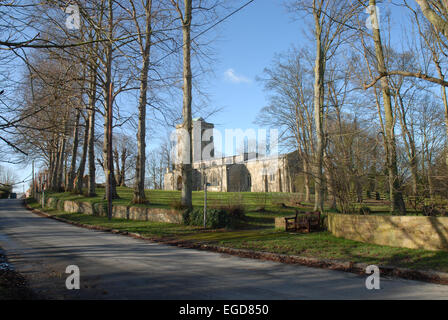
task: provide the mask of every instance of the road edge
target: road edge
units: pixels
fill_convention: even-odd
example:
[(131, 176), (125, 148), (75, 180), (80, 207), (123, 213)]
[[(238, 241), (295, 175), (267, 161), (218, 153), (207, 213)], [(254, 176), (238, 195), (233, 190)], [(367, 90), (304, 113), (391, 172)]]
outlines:
[[(203, 244), (190, 241), (176, 240), (151, 237), (147, 237), (137, 233), (132, 233), (100, 226), (90, 225), (72, 221), (52, 215), (40, 210), (32, 208), (24, 201), (25, 208), (37, 215), (87, 229), (113, 233), (138, 239), (184, 248), (201, 250), (231, 255), (246, 258), (284, 263), (287, 264), (294, 264), (317, 268), (354, 273), (361, 275), (366, 275), (366, 269), (369, 264), (326, 259), (312, 258), (294, 255), (277, 254), (275, 253), (234, 248)], [(378, 266), (382, 275), (410, 280), (420, 281), (444, 285), (448, 285), (448, 273), (436, 271), (415, 270), (392, 266)]]

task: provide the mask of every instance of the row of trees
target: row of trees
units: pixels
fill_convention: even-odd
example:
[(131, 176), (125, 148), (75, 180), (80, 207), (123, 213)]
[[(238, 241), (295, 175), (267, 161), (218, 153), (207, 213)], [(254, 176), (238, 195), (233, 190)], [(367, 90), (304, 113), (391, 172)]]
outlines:
[(377, 1), (302, 0), (288, 2), (288, 7), (293, 15), (313, 22), (312, 30), (314, 50), (304, 47), (278, 55), (261, 79), (270, 95), (270, 103), (261, 112), (257, 123), (283, 128), (284, 146), (299, 152), (304, 175), (305, 200), (310, 201), (311, 190), (314, 185), (315, 210), (323, 210), (325, 192), (334, 208), (338, 205), (345, 212), (354, 211), (353, 202), (362, 201), (363, 192), (381, 191), (390, 193), (391, 210), (406, 214), (405, 195), (409, 198), (442, 195), (446, 197), (448, 170), (448, 111), (444, 73), (447, 67), (447, 54), (446, 22), (448, 18), (447, 4), (443, 1), (418, 1), (398, 5), (409, 24), (397, 36), (397, 27), (392, 26), (389, 14), (379, 20)]
[[(1, 20), (0, 59), (5, 67), (20, 59), (26, 67), (18, 80), (10, 70), (2, 70), (0, 81), (2, 85), (0, 125), (1, 139), (17, 152), (42, 159), (48, 171), (49, 187), (54, 190), (66, 189), (81, 193), (83, 177), (88, 170), (87, 195), (95, 195), (96, 167), (102, 166), (109, 194), (117, 198), (116, 185), (126, 184), (127, 170), (135, 166), (135, 173), (131, 175), (135, 182), (134, 203), (147, 202), (144, 191), (147, 159), (146, 136), (153, 128), (147, 128), (147, 113), (172, 125), (181, 119), (183, 128), (191, 134), (194, 83), (192, 57), (204, 55), (204, 45), (197, 43), (197, 38), (213, 26), (221, 6), (219, 1), (183, 0), (78, 0), (63, 4), (62, 8), (71, 15), (67, 24), (67, 14), (57, 6), (60, 1), (35, 1), (26, 7), (15, 3), (0, 4)], [(308, 199), (314, 184), (315, 210), (323, 210), (325, 190), (332, 200), (346, 206), (348, 196), (377, 188), (377, 184), (390, 193), (391, 210), (406, 213), (404, 195), (417, 195), (427, 192), (431, 197), (441, 193), (448, 164), (447, 141), (448, 106), (445, 81), (448, 8), (443, 0), (417, 0), (400, 5), (412, 21), (409, 29), (402, 32), (409, 38), (405, 46), (393, 46), (392, 30), (386, 19), (379, 21), (376, 0), (289, 0), (286, 5), (295, 16), (312, 22), (313, 49), (302, 48), (278, 57), (272, 67), (266, 69), (265, 87), (273, 93), (270, 105), (263, 109), (259, 122), (284, 128), (285, 141), (300, 153)], [(191, 206), (192, 171), (191, 161), (182, 165), (182, 205)], [(136, 148), (126, 141), (121, 148), (111, 140), (112, 132), (128, 126), (137, 132)], [(160, 187), (160, 168), (169, 163), (169, 152), (165, 157), (149, 159), (159, 173), (153, 172), (151, 185)], [(182, 108), (170, 108), (170, 102), (178, 98), (177, 89), (182, 93)], [(121, 106), (135, 99), (136, 116)], [(104, 125), (102, 131), (95, 128), (99, 121)], [(12, 84), (15, 90), (2, 89)], [(101, 143), (102, 153), (95, 152)], [(123, 137), (115, 135), (116, 142)]]
[[(159, 123), (172, 127), (182, 119), (184, 128), (191, 133), (193, 84), (201, 78), (193, 79), (193, 67), (202, 73), (207, 69), (200, 58), (206, 55), (206, 46), (197, 38), (209, 30), (223, 6), (217, 1), (187, 0), (104, 0), (91, 1), (77, 0), (67, 2), (35, 0), (26, 6), (13, 2), (6, 4), (0, 3), (1, 18), (0, 57), (9, 68), (20, 60), (26, 68), (19, 74), (6, 73), (0, 83), (7, 93), (2, 100), (3, 121), (0, 125), (1, 139), (23, 157), (17, 161), (33, 158), (42, 162), (47, 178), (48, 189), (55, 191), (64, 190), (81, 193), (87, 183), (86, 196), (95, 196), (96, 190), (97, 167), (103, 168), (108, 194), (117, 198), (116, 185), (134, 184), (134, 203), (148, 202), (144, 191), (145, 186), (162, 187), (163, 167), (169, 166), (169, 151), (147, 157), (147, 132), (154, 133), (155, 127), (147, 128), (149, 112), (153, 126)], [(191, 207), (191, 163), (182, 166), (183, 184), (182, 203)], [(182, 108), (174, 107), (180, 99), (180, 91), (183, 97)], [(202, 106), (196, 102), (196, 112), (200, 112)], [(101, 120), (103, 125), (103, 130), (97, 128)], [(136, 139), (132, 136), (131, 131), (136, 132)], [(133, 100), (136, 106), (128, 106)], [(88, 171), (88, 180), (83, 179)], [(144, 169), (149, 165), (150, 172)]]

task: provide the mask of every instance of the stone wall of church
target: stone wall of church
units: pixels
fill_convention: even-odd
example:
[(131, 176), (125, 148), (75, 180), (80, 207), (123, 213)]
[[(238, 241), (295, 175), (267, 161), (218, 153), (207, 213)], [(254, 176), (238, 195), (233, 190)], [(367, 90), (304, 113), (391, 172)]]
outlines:
[[(203, 175), (205, 174), (210, 185), (208, 190), (219, 192), (292, 192), (294, 179), (300, 172), (300, 168), (297, 167), (298, 161), (294, 155), (289, 154), (275, 159), (252, 160), (240, 163), (224, 164), (220, 160), (218, 165), (205, 166), (205, 163), (198, 163), (194, 165), (193, 174), (193, 190), (203, 190)], [(165, 190), (181, 190), (181, 185), (182, 179), (180, 169), (165, 173)]]
[(252, 192), (290, 192), (289, 180), (290, 181), (289, 173), (287, 169), (287, 158), (283, 156), (276, 159), (269, 159), (258, 161), (250, 161), (245, 164), (251, 176), (251, 180), (252, 184), (251, 189)]

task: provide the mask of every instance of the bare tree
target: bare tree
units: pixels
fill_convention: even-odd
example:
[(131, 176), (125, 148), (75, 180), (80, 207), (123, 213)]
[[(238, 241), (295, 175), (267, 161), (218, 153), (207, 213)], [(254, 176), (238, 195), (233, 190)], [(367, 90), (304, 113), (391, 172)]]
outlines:
[(135, 169), (136, 163), (136, 158), (137, 158), (135, 153), (138, 149), (132, 137), (124, 133), (118, 133), (118, 132), (114, 134), (114, 155), (115, 165), (116, 175), (115, 173), (116, 184), (123, 187), (127, 185), (127, 182), (135, 180), (134, 178), (135, 172), (131, 171)]
[(75, 178), (76, 164), (78, 150), (79, 138), (79, 127), (81, 115), (81, 111), (82, 110), (78, 109), (76, 111), (74, 127), (73, 132), (73, 139), (71, 157), (71, 162), (70, 169), (69, 169), (67, 182), (66, 191), (72, 191), (73, 189), (73, 183)]
[(152, 35), (152, 18), (153, 14), (152, 7), (152, 0), (146, 0), (143, 4), (144, 17), (142, 23), (139, 18), (134, 2), (130, 0), (130, 4), (132, 8), (132, 18), (135, 26), (138, 32), (138, 36), (137, 41), (140, 49), (142, 64), (140, 74), (140, 89), (138, 105), (139, 114), (137, 140), (138, 146), (138, 150), (136, 168), (134, 194), (133, 203), (144, 203), (148, 201), (144, 191), (145, 184), (146, 142), (146, 113), (147, 103), (148, 81), (148, 76), (150, 64), (150, 59)]
[(304, 12), (313, 17), (314, 24), (313, 28), (316, 51), (314, 67), (314, 125), (316, 133), (316, 144), (313, 165), (313, 175), (315, 183), (315, 210), (323, 211), (324, 201), (323, 193), (324, 189), (323, 162), (325, 143), (324, 121), (325, 105), (325, 75), (327, 63), (335, 53), (339, 46), (347, 39), (345, 33), (352, 30), (347, 27), (351, 19), (357, 15), (359, 11), (359, 1), (312, 0), (302, 0), (294, 2), (292, 8)]
[[(401, 186), (398, 174), (395, 129), (395, 124), (394, 113), (392, 108), (391, 91), (388, 78), (383, 76), (381, 79), (381, 89), (383, 100), (383, 104), (385, 115), (385, 133), (384, 133), (386, 142), (388, 161), (389, 186), (391, 191), (391, 211), (398, 211), (404, 215), (406, 212)], [(377, 63), (377, 67), (379, 74), (386, 74), (387, 70), (381, 37), (379, 24), (377, 27), (372, 28), (372, 31)], [(374, 8), (372, 13), (375, 21), (378, 21), (376, 9), (376, 0), (369, 0), (370, 8)]]
[(294, 49), (285, 54), (277, 56), (274, 60), (272, 67), (265, 68), (263, 77), (259, 79), (265, 84), (265, 90), (271, 93), (269, 105), (264, 107), (259, 114), (256, 121), (257, 124), (272, 126), (281, 129), (280, 135), (281, 141), (285, 148), (290, 151), (294, 150), (298, 150), (301, 163), (296, 164), (297, 168), (301, 168), (304, 180), (305, 201), (310, 202), (310, 197), (311, 181), (313, 176), (311, 171), (315, 137), (314, 133), (313, 116), (313, 101), (312, 72), (306, 68), (307, 62), (302, 58), (307, 55), (304, 50), (299, 51)]
[(192, 80), (191, 57), (192, 46), (191, 39), (192, 6), (192, 0), (183, 0), (183, 9), (180, 0), (171, 0), (172, 3), (178, 14), (179, 21), (181, 22), (183, 39), (183, 107), (182, 109), (183, 121), (182, 127), (188, 134), (189, 143), (183, 143), (184, 148), (183, 153), (183, 157), (184, 161), (181, 165), (182, 179), (182, 195), (181, 202), (183, 206), (192, 207), (192, 193), (193, 189), (192, 178), (192, 148), (189, 146), (192, 146)]
[[(431, 26), (420, 22), (420, 18), (417, 12), (413, 11), (414, 13), (415, 20), (417, 24), (419, 32), (421, 38), (424, 42), (431, 55), (431, 58), (434, 65), (439, 79), (443, 81), (445, 80), (445, 74), (442, 68), (444, 61), (446, 64), (446, 55), (443, 50), (446, 50), (446, 45), (445, 43), (438, 34), (437, 30), (438, 30), (435, 26)], [(441, 94), (441, 98), (444, 106), (445, 112), (445, 122), (446, 136), (448, 137), (448, 99), (446, 91), (446, 86), (440, 85)], [(447, 140), (447, 151), (445, 157), (445, 162), (448, 167), (448, 139)]]

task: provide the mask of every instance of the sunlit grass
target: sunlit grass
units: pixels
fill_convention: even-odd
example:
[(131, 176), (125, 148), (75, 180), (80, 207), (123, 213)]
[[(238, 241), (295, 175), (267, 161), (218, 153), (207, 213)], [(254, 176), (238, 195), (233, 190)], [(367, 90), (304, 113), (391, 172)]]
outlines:
[[(233, 230), (203, 230), (202, 228), (175, 224), (119, 219), (108, 220), (108, 218), (74, 213), (67, 213), (59, 210), (45, 208), (46, 212), (62, 217), (68, 220), (90, 225), (95, 225), (123, 231), (138, 233), (148, 237), (169, 240), (181, 240), (204, 244), (217, 245), (226, 247), (309, 257), (347, 261), (389, 266), (403, 267), (412, 269), (441, 271), (448, 272), (448, 252), (440, 251), (432, 251), (384, 246), (360, 242), (336, 237), (328, 232), (318, 232), (307, 234), (282, 232), (274, 229), (268, 221), (272, 215), (267, 213), (250, 213), (249, 217), (262, 219), (257, 229)], [(36, 208), (41, 207), (35, 202), (30, 202), (30, 206)]]

